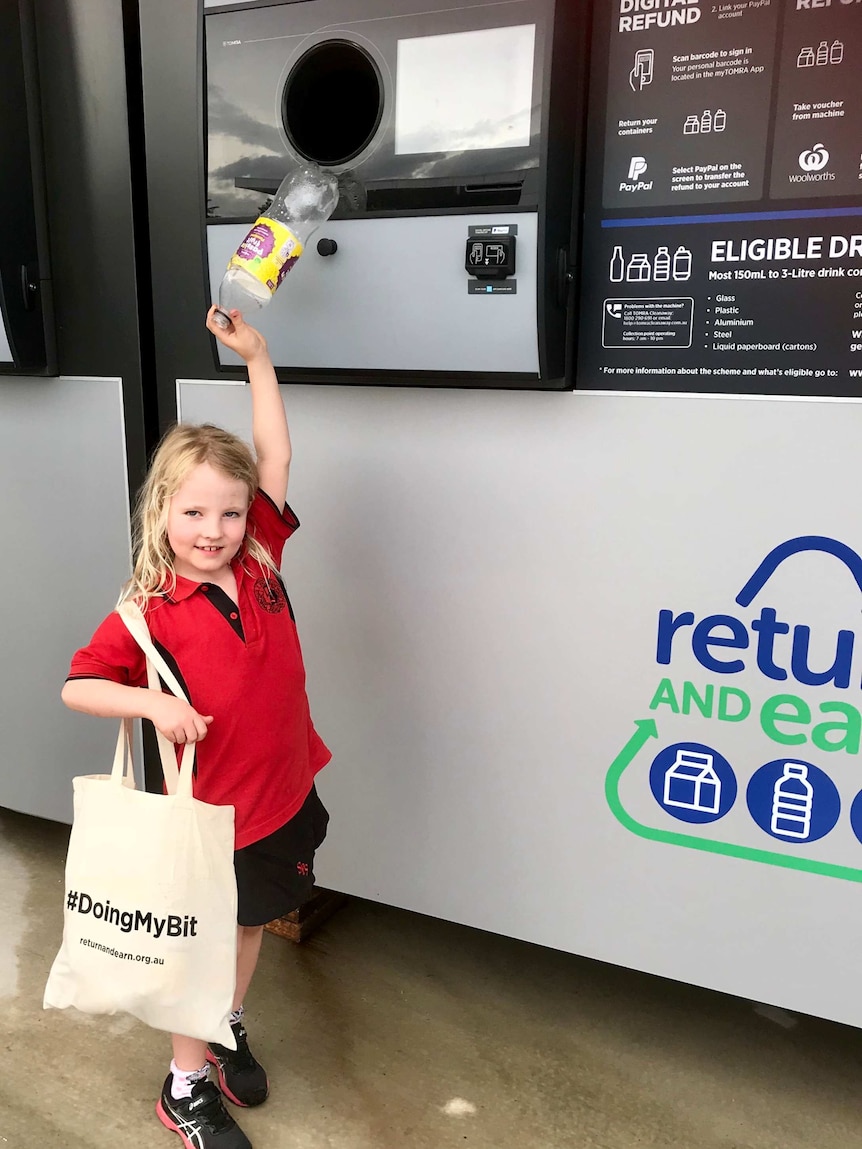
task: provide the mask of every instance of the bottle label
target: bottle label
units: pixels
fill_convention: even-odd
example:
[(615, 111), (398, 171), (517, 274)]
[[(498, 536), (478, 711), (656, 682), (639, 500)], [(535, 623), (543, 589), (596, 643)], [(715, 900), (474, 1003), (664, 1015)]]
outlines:
[(258, 219), (229, 262), (228, 268), (240, 268), (252, 275), (273, 294), (303, 252), (303, 246), (300, 240), (285, 224), (263, 216)]

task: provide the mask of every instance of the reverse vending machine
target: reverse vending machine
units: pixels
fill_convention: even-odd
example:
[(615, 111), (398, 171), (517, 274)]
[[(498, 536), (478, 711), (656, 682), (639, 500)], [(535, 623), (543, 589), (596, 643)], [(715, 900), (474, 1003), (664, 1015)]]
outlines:
[[(206, 6), (205, 55), (207, 90), (206, 246), (212, 299), (231, 255), (287, 172), (308, 159), (333, 170), (341, 181), (341, 197), (334, 217), (315, 234), (301, 260), (264, 312), (255, 315), (283, 378), (345, 382), (555, 388), (571, 386), (572, 279), (579, 211), (581, 98), (585, 68), (586, 6), (567, 0), (478, 0), (460, 8), (439, 0), (389, 0), (286, 0), (252, 5)], [(238, 361), (219, 345), (220, 363), (227, 368)]]

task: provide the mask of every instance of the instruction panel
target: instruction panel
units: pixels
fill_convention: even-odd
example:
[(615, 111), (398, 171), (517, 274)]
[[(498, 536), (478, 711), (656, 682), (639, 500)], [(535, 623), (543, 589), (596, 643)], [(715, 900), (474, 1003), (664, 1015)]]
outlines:
[(583, 249), (579, 380), (583, 386), (614, 389), (752, 392), (782, 394), (862, 394), (862, 0), (613, 0), (597, 15)]

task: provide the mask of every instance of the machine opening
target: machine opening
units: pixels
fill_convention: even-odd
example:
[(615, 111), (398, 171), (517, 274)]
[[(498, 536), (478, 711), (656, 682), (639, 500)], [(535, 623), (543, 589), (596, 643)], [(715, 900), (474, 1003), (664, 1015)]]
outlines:
[(366, 51), (349, 41), (333, 40), (315, 45), (296, 62), (285, 83), (282, 107), (283, 124), (290, 142), (300, 155), (319, 164), (333, 166), (347, 162), (359, 155), (372, 139), (379, 125), (383, 109), (383, 95), (381, 77), (375, 62)]

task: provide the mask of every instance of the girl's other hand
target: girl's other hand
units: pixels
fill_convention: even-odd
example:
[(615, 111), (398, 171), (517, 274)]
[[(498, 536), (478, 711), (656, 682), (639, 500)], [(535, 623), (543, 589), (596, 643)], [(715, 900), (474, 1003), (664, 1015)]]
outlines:
[(189, 704), (183, 700), (167, 694), (154, 694), (150, 717), (158, 731), (170, 741), (178, 744), (193, 743), (205, 739), (209, 724), (213, 721), (213, 716), (202, 716)]
[(224, 329), (215, 320), (216, 311), (223, 317), (223, 313), (213, 304), (207, 315), (206, 325), (209, 331), (225, 346), (236, 353), (247, 363), (264, 356), (268, 358), (268, 350), (265, 338), (253, 327), (245, 323), (239, 310), (234, 309), (229, 312), (231, 323)]

